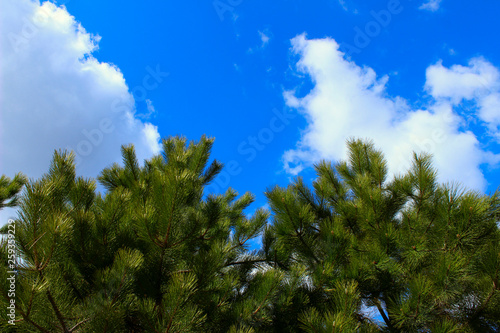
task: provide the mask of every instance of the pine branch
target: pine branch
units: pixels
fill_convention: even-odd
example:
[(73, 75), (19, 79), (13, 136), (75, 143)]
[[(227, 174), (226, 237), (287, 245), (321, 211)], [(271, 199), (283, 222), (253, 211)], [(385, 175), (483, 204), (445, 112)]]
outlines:
[(91, 318), (86, 318), (88, 319), (85, 319), (79, 322), (72, 327), (72, 328), (68, 331), (72, 333), (73, 332), (77, 329), (78, 329), (78, 327), (91, 320)]
[(56, 315), (56, 316), (58, 319), (64, 333), (71, 333), (67, 328), (65, 323), (64, 318), (59, 310), (51, 293), (50, 290), (47, 290), (46, 293), (47, 296)]
[(493, 280), (493, 287), (491, 291), (483, 302), (482, 302), (481, 306), (477, 309), (472, 317), (472, 319), (475, 319), (481, 315), (481, 314), (487, 306), (493, 296), (498, 289), (498, 287), (495, 280)]
[(239, 261), (235, 261), (225, 264), (224, 267), (239, 265), (249, 264), (260, 263), (265, 263), (269, 261), (266, 259), (254, 259), (256, 260)]
[[(312, 257), (315, 260), (316, 264), (320, 262), (320, 261), (316, 256), (313, 251), (305, 241), (302, 237), (301, 232), (299, 232), (295, 226), (294, 224), (294, 230), (295, 228), (296, 235)], [(293, 217), (290, 212), (287, 205), (285, 205), (285, 209), (287, 214), (289, 217), (291, 222), (293, 223)]]
[(42, 332), (45, 333), (51, 333), (51, 331), (47, 329), (46, 329), (30, 319), (29, 317), (24, 315), (21, 311), (19, 311), (24, 320), (32, 325)]
[(393, 328), (392, 324), (390, 320), (385, 313), (382, 307), (379, 299), (375, 298), (373, 301), (377, 308), (385, 323), (391, 332), (393, 331)]

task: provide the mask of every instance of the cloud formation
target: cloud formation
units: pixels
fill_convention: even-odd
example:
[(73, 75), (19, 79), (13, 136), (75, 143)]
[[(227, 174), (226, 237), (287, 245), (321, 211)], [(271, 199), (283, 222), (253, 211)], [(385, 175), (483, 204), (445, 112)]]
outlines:
[(383, 150), (389, 164), (391, 174), (403, 173), (410, 165), (411, 151), (433, 153), (440, 181), (458, 181), (470, 188), (485, 190), (487, 183), (480, 167), (484, 164), (496, 165), (499, 161), (500, 156), (482, 149), (476, 134), (468, 128), (463, 114), (457, 111), (457, 107), (465, 99), (477, 104), (477, 111), (467, 115), (484, 121), (493, 137), (498, 135), (499, 116), (493, 110), (500, 105), (498, 69), (482, 58), (475, 58), (466, 66), (444, 67), (440, 62), (428, 68), (425, 88), (432, 100), (424, 109), (412, 109), (407, 101), (400, 97), (389, 96), (386, 91), (388, 76), (378, 77), (372, 68), (359, 66), (352, 61), (346, 60), (335, 40), (329, 38), (308, 40), (305, 35), (299, 35), (292, 40), (293, 52), (300, 57), (296, 65), (297, 70), (309, 76), (314, 86), (306, 96), (299, 98), (294, 91), (286, 91), (284, 95), (287, 106), (300, 110), (308, 124), (295, 148), (284, 153), (284, 170), (293, 175), (321, 159), (335, 160), (346, 159), (346, 140), (352, 137), (372, 139), (377, 147)]
[[(29, 0), (0, 0), (0, 53), (0, 169), (0, 173), (11, 177), (21, 171), (31, 178), (37, 178), (47, 171), (54, 151), (58, 149), (74, 150), (76, 154), (77, 174), (95, 178), (103, 168), (115, 162), (120, 162), (120, 148), (122, 144), (134, 144), (140, 160), (160, 152), (158, 128), (152, 124), (138, 119), (135, 113), (135, 101), (120, 70), (112, 64), (100, 62), (91, 55), (97, 50), (100, 37), (87, 32), (64, 7), (59, 7), (50, 2), (41, 3)], [(165, 75), (157, 68), (148, 68), (144, 87), (135, 87), (133, 91), (136, 95), (159, 84)], [(7, 222), (7, 218), (15, 215), (15, 210), (7, 209), (0, 212), (0, 226)], [(155, 110), (149, 101), (149, 111)]]
[(263, 49), (269, 42), (270, 38), (266, 32), (258, 31), (262, 43), (261, 46)]
[(423, 4), (418, 8), (422, 10), (427, 10), (433, 12), (439, 10), (440, 6), (442, 0), (429, 0)]
[[(77, 172), (86, 176), (96, 176), (103, 167), (120, 160), (120, 145), (133, 143), (140, 158), (146, 158), (159, 151), (159, 135), (157, 127), (139, 119), (135, 114), (135, 100), (120, 70), (112, 64), (100, 62), (92, 55), (98, 48), (100, 37), (87, 32), (64, 7), (59, 7), (50, 2), (43, 3), (27, 0), (0, 0), (2, 10), (0, 14), (0, 48), (1, 52), (0, 75), (1, 108), (0, 129), (0, 173), (12, 176), (20, 170), (30, 177), (38, 177), (48, 169), (49, 162), (55, 149), (73, 149), (77, 155)], [(158, 85), (164, 76), (155, 69), (149, 68), (150, 74), (144, 81), (149, 85), (136, 90), (134, 94)]]
[(449, 68), (444, 67), (441, 61), (429, 67), (426, 72), (426, 89), (437, 101), (450, 101), (448, 102), (457, 107), (463, 100), (472, 101), (477, 105), (475, 116), (484, 123), (491, 135), (500, 140), (499, 132), (500, 120), (500, 70), (481, 57), (470, 59), (468, 66), (454, 65)]
[[(248, 49), (248, 53), (251, 54), (256, 52), (263, 51), (269, 44), (272, 38), (272, 33), (268, 30), (270, 29), (264, 29), (263, 31), (259, 30), (258, 31), (259, 38), (261, 42), (259, 46), (251, 47)], [(239, 71), (239, 67), (235, 64), (235, 67), (237, 71)]]

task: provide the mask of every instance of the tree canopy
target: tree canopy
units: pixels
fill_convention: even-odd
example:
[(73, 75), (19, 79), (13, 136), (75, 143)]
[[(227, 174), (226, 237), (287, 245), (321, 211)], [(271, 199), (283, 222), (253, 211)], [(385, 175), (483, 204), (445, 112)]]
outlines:
[[(290, 276), (307, 277), (298, 288), (306, 295), (294, 306), (301, 328), (308, 332), (353, 332), (386, 330), (392, 332), (497, 332), (500, 328), (500, 234), (497, 226), (500, 202), (498, 193), (490, 196), (466, 190), (455, 184), (437, 184), (437, 174), (428, 155), (414, 155), (413, 164), (406, 174), (389, 179), (386, 162), (381, 152), (376, 150), (371, 143), (354, 140), (348, 142), (349, 160), (335, 165), (324, 161), (316, 165), (317, 178), (310, 189), (300, 178), (286, 188), (275, 187), (266, 192), (273, 214), (273, 222), (266, 230), (264, 242), (268, 258), (275, 258), (276, 264)], [(366, 317), (365, 307), (375, 307), (384, 323), (374, 328), (372, 319)]]
[[(496, 332), (500, 330), (500, 232), (497, 225), (500, 214), (500, 194), (486, 195), (465, 189), (457, 184), (439, 184), (429, 155), (415, 155), (412, 167), (405, 174), (391, 177), (382, 153), (369, 142), (354, 140), (348, 141), (349, 159), (336, 164), (324, 161), (315, 166), (317, 178), (309, 185), (299, 177), (286, 187), (273, 186), (266, 191), (270, 210), (258, 209), (251, 214), (244, 212), (254, 200), (250, 193), (240, 196), (231, 188), (223, 194), (206, 193), (205, 188), (223, 168), (218, 161), (209, 162), (213, 140), (203, 136), (198, 142), (187, 142), (185, 138), (173, 137), (163, 140), (163, 153), (139, 164), (132, 146), (122, 146), (123, 162), (104, 169), (97, 179), (107, 191), (98, 193), (96, 181), (76, 176), (73, 153), (55, 152), (49, 171), (39, 179), (28, 181), (20, 174), (13, 181), (3, 176), (0, 180), (0, 207), (19, 205), (19, 212), (14, 224), (17, 267), (15, 297), (15, 326), (3, 314), (0, 320), (1, 330), (7, 332)], [(0, 249), (0, 286), (2, 313), (9, 305), (8, 240), (4, 237)], [(253, 250), (248, 243), (260, 236), (263, 247)], [(25, 183), (22, 196), (16, 196)], [(7, 225), (1, 232), (8, 235)]]

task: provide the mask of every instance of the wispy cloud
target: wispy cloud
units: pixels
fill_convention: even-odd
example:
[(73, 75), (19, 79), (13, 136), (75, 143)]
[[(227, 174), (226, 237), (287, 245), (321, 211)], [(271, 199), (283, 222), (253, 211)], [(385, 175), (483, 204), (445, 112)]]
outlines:
[(268, 29), (264, 29), (263, 31), (258, 30), (258, 34), (260, 39), (260, 45), (255, 47), (251, 47), (248, 49), (248, 53), (252, 53), (263, 50), (267, 47), (270, 42), (272, 38), (272, 34)]
[(135, 116), (144, 120), (149, 120), (155, 116), (156, 114), (156, 110), (154, 106), (152, 101), (150, 99), (146, 99), (145, 101), (146, 105), (146, 111), (148, 112), (143, 113), (139, 113)]
[(418, 8), (422, 10), (427, 10), (433, 12), (437, 11), (440, 7), (441, 1), (443, 0), (429, 0), (423, 4)]
[(339, 0), (339, 3), (344, 10), (347, 11), (348, 11), (348, 8), (346, 4), (346, 0)]
[(348, 4), (350, 5), (348, 7), (347, 0), (338, 0), (338, 2), (344, 11), (349, 12), (349, 11), (354, 14), (358, 14), (358, 10), (356, 9), (352, 9), (352, 4)]
[(258, 31), (259, 35), (260, 35), (261, 41), (262, 42), (261, 47), (264, 48), (269, 42), (270, 41), (270, 37), (265, 33), (267, 32)]

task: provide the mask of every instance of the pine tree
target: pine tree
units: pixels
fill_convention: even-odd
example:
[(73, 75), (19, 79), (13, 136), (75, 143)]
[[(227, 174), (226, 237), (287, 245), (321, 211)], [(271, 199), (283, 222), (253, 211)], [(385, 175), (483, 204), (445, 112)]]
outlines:
[[(96, 193), (96, 181), (75, 176), (74, 156), (63, 151), (55, 153), (49, 172), (40, 179), (28, 183), (20, 201), (20, 212), (16, 222), (16, 241), (18, 261), (16, 283), (16, 326), (8, 325), (5, 315), (0, 319), (3, 331), (40, 332), (211, 332), (244, 331), (247, 326), (264, 319), (257, 318), (254, 300), (245, 297), (248, 290), (264, 291), (268, 284), (274, 285), (273, 275), (263, 273), (261, 282), (252, 271), (260, 261), (248, 249), (248, 242), (263, 230), (268, 216), (263, 210), (256, 211), (250, 219), (243, 212), (254, 199), (249, 193), (237, 198), (237, 193), (230, 189), (223, 195), (204, 194), (203, 189), (221, 170), (222, 165), (216, 161), (207, 166), (213, 141), (204, 137), (199, 142), (186, 145), (186, 139), (172, 138), (163, 141), (163, 154), (148, 160), (140, 167), (132, 146), (122, 148), (123, 166), (115, 165), (104, 170), (98, 180), (108, 189), (104, 196)], [(7, 261), (7, 247), (3, 241), (1, 254), (2, 264), (0, 288), (3, 295), (1, 305), (4, 310), (8, 303)]]
[[(466, 190), (455, 184), (439, 184), (429, 155), (415, 155), (412, 168), (405, 174), (389, 180), (385, 158), (370, 142), (349, 141), (349, 160), (335, 165), (324, 161), (315, 166), (318, 176), (310, 188), (299, 178), (286, 188), (274, 187), (267, 191), (273, 219), (268, 225), (268, 213), (261, 209), (248, 216), (245, 211), (254, 199), (249, 193), (239, 196), (231, 188), (224, 195), (205, 193), (205, 188), (222, 169), (218, 161), (209, 162), (213, 140), (205, 138), (188, 144), (184, 138), (163, 139), (163, 152), (140, 165), (132, 146), (122, 147), (123, 166), (116, 164), (102, 171), (98, 179), (107, 191), (98, 194), (96, 181), (75, 176), (74, 155), (56, 151), (48, 173), (38, 180), (29, 181), (17, 202), (15, 197), (25, 179), (20, 176), (12, 181), (2, 177), (2, 202), (12, 205), (19, 203), (19, 214), (15, 222), (15, 243), (17, 255), (15, 326), (8, 324), (6, 314), (0, 318), (0, 330), (7, 332), (354, 332), (495, 332), (500, 329), (500, 234), (497, 224), (500, 214), (500, 194), (486, 195)], [(9, 302), (9, 242), (3, 238), (0, 248), (0, 306), (4, 312)], [(248, 242), (263, 232), (263, 249), (250, 251)], [(382, 324), (368, 315), (367, 308), (377, 308)]]
[(125, 192), (129, 197), (127, 217), (121, 224), (129, 232), (124, 241), (128, 246), (139, 250), (144, 259), (144, 264), (137, 274), (135, 293), (140, 298), (140, 312), (145, 316), (140, 324), (145, 330), (177, 332), (196, 331), (226, 332), (233, 326), (244, 320), (237, 309), (245, 307), (247, 301), (241, 294), (243, 289), (248, 288), (250, 272), (258, 261), (255, 256), (247, 251), (247, 243), (261, 232), (267, 222), (267, 214), (262, 210), (257, 210), (251, 218), (247, 218), (243, 212), (254, 199), (249, 193), (236, 200), (238, 194), (230, 189), (223, 195), (204, 195), (203, 188), (221, 171), (222, 165), (215, 161), (206, 168), (213, 141), (203, 137), (198, 144), (191, 143), (188, 147), (184, 138), (171, 138), (163, 142), (163, 155), (146, 162), (144, 168), (139, 168), (133, 149), (129, 147), (123, 147), (124, 167), (114, 166), (103, 171), (99, 179), (109, 190), (109, 196)]
[[(318, 176), (310, 189), (300, 177), (287, 188), (275, 187), (266, 192), (273, 215), (273, 223), (266, 229), (264, 241), (266, 256), (274, 268), (283, 272), (288, 283), (279, 291), (284, 295), (296, 295), (281, 298), (274, 306), (277, 323), (293, 323), (293, 328), (279, 331), (334, 332), (498, 332), (500, 327), (500, 233), (497, 225), (500, 209), (499, 192), (489, 196), (466, 190), (456, 184), (438, 184), (436, 172), (428, 155), (415, 155), (411, 169), (404, 175), (389, 180), (386, 161), (370, 142), (352, 140), (348, 142), (349, 160), (335, 165), (324, 161), (315, 166)], [(367, 316), (367, 307), (376, 308), (384, 323), (378, 324)]]

